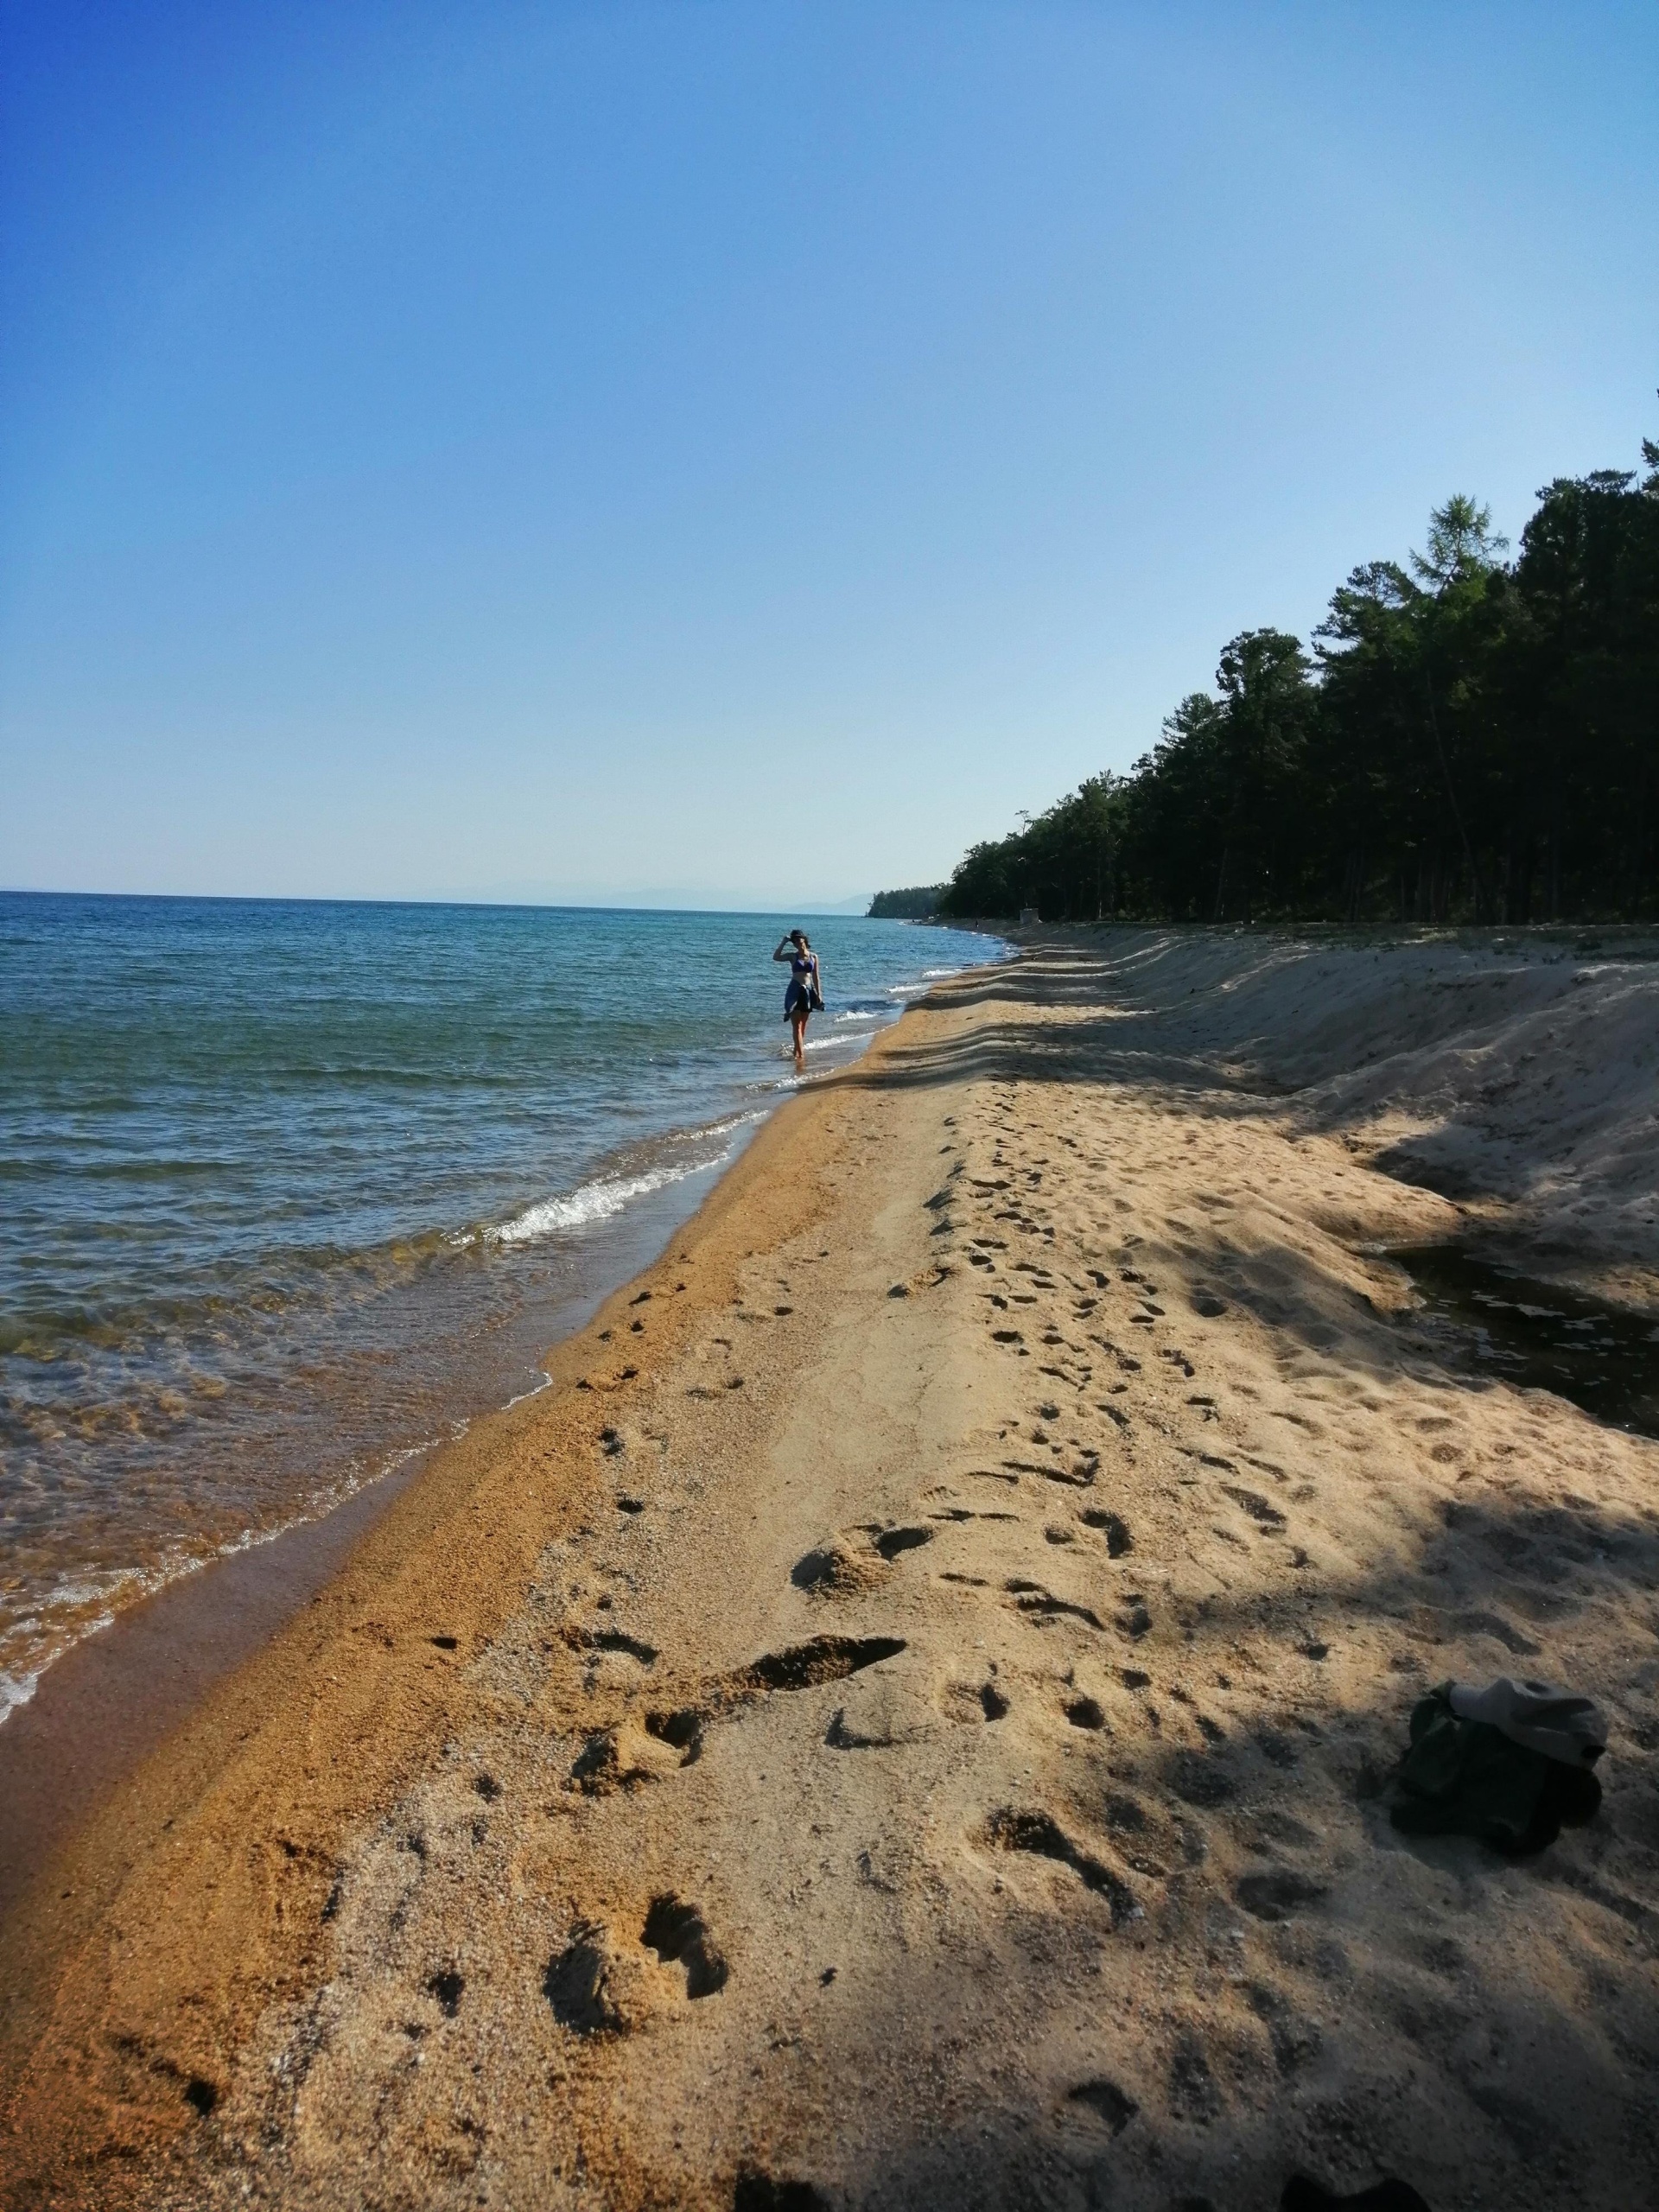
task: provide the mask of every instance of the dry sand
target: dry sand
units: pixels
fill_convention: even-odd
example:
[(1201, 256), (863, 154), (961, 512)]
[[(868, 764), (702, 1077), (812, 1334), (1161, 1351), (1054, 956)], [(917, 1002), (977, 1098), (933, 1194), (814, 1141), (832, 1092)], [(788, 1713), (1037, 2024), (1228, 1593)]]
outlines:
[[(3, 2188), (9, 2204), (344, 2207), (1108, 2207), (1265, 2211), (1297, 2165), (1351, 2188), (1395, 2171), (1448, 2207), (1636, 2207), (1656, 2201), (1659, 1445), (1599, 1427), (1561, 1400), (1446, 1370), (1413, 1321), (1405, 1278), (1365, 1247), (1462, 1234), (1524, 1239), (1529, 1262), (1649, 1295), (1659, 1268), (1651, 1103), (1659, 969), (1618, 957), (1465, 944), (1322, 949), (1226, 936), (1116, 932), (1050, 946), (941, 990), (850, 1072), (786, 1109), (653, 1268), (557, 1355), (555, 1390), (477, 1427), (396, 1504), (336, 1582), (116, 1795), (4, 1931)], [(1396, 1837), (1379, 1792), (1424, 1687), (1515, 1670), (1592, 1691), (1612, 1721), (1601, 1819), (1521, 1866), (1466, 1842)]]

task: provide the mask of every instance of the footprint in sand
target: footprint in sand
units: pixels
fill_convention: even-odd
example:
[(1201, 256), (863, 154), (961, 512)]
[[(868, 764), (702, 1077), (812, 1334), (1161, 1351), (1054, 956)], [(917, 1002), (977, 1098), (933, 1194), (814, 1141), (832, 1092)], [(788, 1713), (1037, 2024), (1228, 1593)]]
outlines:
[(679, 1765), (692, 1765), (702, 1753), (704, 1722), (709, 1716), (695, 1707), (685, 1707), (665, 1711), (646, 1711), (643, 1724), (646, 1733), (680, 1753)]
[(730, 1969), (715, 1944), (700, 1909), (667, 1891), (652, 1899), (641, 1934), (642, 1944), (656, 1952), (663, 1964), (680, 1964), (684, 1969), (687, 1997), (695, 2001), (717, 1993), (728, 1982)]
[(583, 2037), (626, 2033), (636, 2021), (638, 2007), (627, 2002), (628, 1975), (616, 1955), (604, 1925), (595, 1921), (578, 1920), (573, 1924), (566, 1945), (550, 1960), (543, 1976), (542, 1990), (559, 2024)]
[(803, 1555), (791, 1570), (791, 1580), (794, 1586), (820, 1599), (845, 1599), (879, 1586), (893, 1562), (907, 1552), (932, 1541), (935, 1531), (930, 1528), (913, 1526), (878, 1527), (868, 1525), (841, 1535)]
[(830, 2212), (829, 2198), (812, 2184), (797, 2178), (776, 2176), (753, 2167), (744, 2167), (734, 2180), (731, 2212)]
[(1070, 1867), (1090, 1891), (1104, 1897), (1109, 1907), (1114, 1930), (1141, 1915), (1142, 1910), (1131, 1887), (1100, 1860), (1072, 1841), (1046, 1812), (1002, 1808), (993, 1813), (986, 1824), (985, 1839), (994, 1849), (1041, 1857)]
[(678, 1755), (677, 1748), (647, 1725), (629, 1720), (592, 1732), (571, 1767), (571, 1784), (586, 1796), (603, 1796), (619, 1790), (630, 1790), (664, 1778), (687, 1762)]
[(464, 1977), (454, 1967), (441, 1970), (429, 1976), (425, 1986), (427, 1993), (434, 1999), (444, 2018), (453, 2019), (458, 2017), (466, 1985)]
[(655, 1665), (658, 1654), (655, 1647), (621, 1630), (571, 1626), (563, 1631), (563, 1640), (574, 1649), (597, 1654), (622, 1654), (646, 1668)]
[[(1266, 1533), (1278, 1533), (1287, 1527), (1286, 1516), (1258, 1493), (1234, 1484), (1222, 1484), (1219, 1488)], [(1227, 1464), (1206, 1459), (1205, 1464)]]
[(1097, 2076), (1079, 2084), (1066, 2092), (1065, 2104), (1075, 2113), (1103, 2125), (1113, 2137), (1119, 2135), (1141, 2110), (1137, 2102), (1109, 2080)]
[(1224, 2106), (1205, 2052), (1195, 2037), (1188, 2033), (1179, 2039), (1171, 2057), (1166, 2097), (1171, 2113), (1179, 2119), (1206, 2125), (1220, 2116)]
[(1080, 1516), (1086, 1529), (1097, 1529), (1106, 1539), (1106, 1554), (1112, 1560), (1121, 1560), (1124, 1554), (1135, 1550), (1135, 1537), (1128, 1533), (1128, 1522), (1103, 1506), (1087, 1506)]
[(981, 1683), (969, 1683), (954, 1681), (946, 1682), (938, 1694), (940, 1708), (948, 1719), (963, 1723), (994, 1722), (1004, 1719), (1010, 1709), (1010, 1700), (995, 1682), (988, 1680)]
[(1242, 1877), (1235, 1885), (1235, 1897), (1239, 1904), (1254, 1916), (1267, 1923), (1288, 1919), (1295, 1910), (1322, 1900), (1327, 1893), (1326, 1886), (1294, 1870), (1277, 1868)]
[(844, 1751), (889, 1749), (913, 1745), (932, 1732), (931, 1709), (920, 1700), (911, 1683), (888, 1675), (873, 1674), (849, 1684), (848, 1698), (833, 1713), (823, 1739), (830, 1749)]
[(1038, 1583), (1021, 1578), (1013, 1578), (1005, 1582), (1003, 1588), (1013, 1599), (1014, 1608), (1042, 1628), (1065, 1618), (1078, 1619), (1094, 1630), (1103, 1630), (1103, 1624), (1092, 1609), (1059, 1598)]
[(767, 1654), (731, 1678), (731, 1688), (742, 1693), (798, 1691), (849, 1676), (898, 1655), (907, 1648), (903, 1639), (886, 1637), (855, 1637), (842, 1636), (823, 1636), (778, 1653)]
[(1148, 1633), (1152, 1625), (1151, 1617), (1145, 1598), (1136, 1592), (1124, 1592), (1116, 1624), (1120, 1632), (1131, 1640), (1138, 1640)]
[(873, 1536), (874, 1547), (884, 1560), (892, 1561), (906, 1551), (918, 1548), (932, 1541), (934, 1533), (931, 1529), (913, 1526), (901, 1526), (885, 1529)]

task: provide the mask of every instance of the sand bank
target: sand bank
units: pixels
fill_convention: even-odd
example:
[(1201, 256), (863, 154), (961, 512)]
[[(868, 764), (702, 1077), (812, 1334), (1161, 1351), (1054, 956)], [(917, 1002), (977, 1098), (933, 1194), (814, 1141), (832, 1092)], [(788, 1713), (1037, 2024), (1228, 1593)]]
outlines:
[[(1269, 2207), (1297, 2164), (1351, 2186), (1402, 2171), (1438, 2207), (1638, 2204), (1655, 2170), (1659, 1831), (1656, 1444), (1600, 1427), (1566, 1402), (1446, 1369), (1411, 1319), (1409, 1286), (1376, 1247), (1477, 1231), (1640, 1296), (1656, 1266), (1649, 1096), (1659, 969), (1476, 946), (1327, 949), (1127, 931), (1048, 948), (944, 988), (846, 1073), (780, 1114), (662, 1260), (556, 1356), (552, 1391), (479, 1426), (398, 1500), (330, 1588), (121, 1789), (5, 1929), (3, 2175), (9, 2202), (295, 2205)], [(1459, 1840), (1406, 1843), (1379, 1796), (1414, 1696), (1440, 1678), (1547, 1674), (1593, 1692), (1612, 1719), (1602, 1819), (1518, 1867)]]

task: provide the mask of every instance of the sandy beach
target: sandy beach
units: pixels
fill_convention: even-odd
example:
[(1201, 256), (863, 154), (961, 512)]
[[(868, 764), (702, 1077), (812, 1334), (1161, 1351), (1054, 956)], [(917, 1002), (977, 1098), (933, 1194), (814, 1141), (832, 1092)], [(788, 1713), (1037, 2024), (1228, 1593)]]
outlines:
[[(553, 1389), (472, 1428), (391, 1505), (332, 1582), (110, 1796), (0, 1928), (0, 2198), (9, 2206), (673, 2208), (1028, 2207), (1266, 2212), (1298, 2168), (1346, 2190), (1401, 2174), (1436, 2208), (1639, 2206), (1659, 2170), (1658, 1444), (1451, 1359), (1385, 1249), (1455, 1238), (1659, 1313), (1658, 969), (1637, 937), (1358, 944), (1127, 929), (1034, 940), (1014, 964), (958, 978), (775, 1117), (662, 1257), (552, 1357)], [(1600, 1817), (1526, 1862), (1390, 1828), (1386, 1784), (1425, 1688), (1510, 1673), (1548, 1677), (1594, 1695), (1611, 1722)]]

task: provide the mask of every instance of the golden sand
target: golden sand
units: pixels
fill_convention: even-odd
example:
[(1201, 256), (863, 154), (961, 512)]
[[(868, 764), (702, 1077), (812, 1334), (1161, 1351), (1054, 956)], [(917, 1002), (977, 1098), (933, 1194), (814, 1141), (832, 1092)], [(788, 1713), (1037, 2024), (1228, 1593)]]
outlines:
[[(1561, 1400), (1446, 1370), (1412, 1323), (1405, 1278), (1366, 1247), (1508, 1227), (1580, 1274), (1651, 1284), (1650, 1046), (1659, 994), (1644, 972), (1455, 946), (1322, 950), (1127, 931), (1043, 949), (941, 989), (852, 1070), (785, 1109), (655, 1266), (554, 1357), (554, 1389), (474, 1428), (396, 1503), (334, 1584), (120, 1789), (6, 1926), (0, 2179), (15, 2205), (664, 2207), (1271, 2207), (1295, 2167), (1350, 2188), (1400, 2172), (1435, 2206), (1637, 2206), (1652, 2196), (1659, 2026), (1656, 1443), (1601, 1427)], [(1396, 1836), (1380, 1791), (1424, 1687), (1512, 1671), (1589, 1689), (1612, 1719), (1601, 1820), (1516, 1866), (1466, 1841)], [(1458, 1201), (1401, 1179), (1416, 1163)]]

